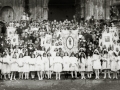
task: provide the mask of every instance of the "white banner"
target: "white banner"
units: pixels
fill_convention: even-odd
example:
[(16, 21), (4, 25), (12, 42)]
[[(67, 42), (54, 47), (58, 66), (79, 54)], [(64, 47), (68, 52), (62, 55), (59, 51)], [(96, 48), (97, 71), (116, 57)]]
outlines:
[(14, 45), (12, 46), (19, 45), (19, 36), (17, 34), (13, 36), (11, 40), (11, 44)]
[(8, 38), (12, 38), (13, 37), (16, 30), (16, 28), (11, 27), (7, 27), (7, 36)]
[(62, 36), (63, 50), (64, 52), (68, 52), (69, 54), (73, 52), (76, 53), (78, 52), (78, 41), (79, 37), (78, 34), (78, 30), (63, 30), (61, 36)]

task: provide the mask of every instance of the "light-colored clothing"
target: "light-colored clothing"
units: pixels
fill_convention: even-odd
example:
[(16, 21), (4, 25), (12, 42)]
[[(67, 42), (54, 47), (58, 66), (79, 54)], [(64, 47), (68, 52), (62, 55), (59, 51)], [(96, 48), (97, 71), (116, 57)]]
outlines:
[(78, 64), (77, 60), (79, 60), (75, 57), (70, 57), (70, 64), (71, 62), (70, 67), (70, 71), (78, 71)]
[(44, 71), (44, 61), (43, 60), (39, 55), (36, 59), (35, 66), (35, 71)]
[(93, 58), (93, 69), (101, 69), (101, 64), (99, 55), (95, 55), (94, 53)]
[(45, 71), (49, 71), (49, 64), (50, 62), (48, 58), (46, 57), (41, 58), (43, 59), (44, 63), (44, 69)]
[(62, 64), (63, 62), (62, 58), (60, 57), (55, 57), (54, 60), (54, 72), (62, 72), (63, 68)]
[(13, 72), (17, 72), (18, 70), (18, 65), (17, 60), (19, 59), (12, 58), (11, 61), (11, 71)]
[(89, 72), (93, 71), (93, 65), (92, 60), (93, 58), (89, 56), (88, 57), (86, 60), (86, 67), (87, 65), (86, 71)]
[(86, 67), (85, 69), (86, 63), (86, 59), (85, 58), (81, 58), (80, 69), (81, 73), (82, 72), (86, 71)]
[(35, 66), (36, 58), (30, 58), (29, 65), (30, 71), (35, 71)]
[(23, 69), (24, 67), (24, 72), (29, 72), (30, 70), (29, 64), (30, 58), (30, 56), (24, 56), (23, 58), (24, 62), (24, 66)]
[(118, 66), (117, 58), (113, 56), (111, 63), (111, 71), (112, 71), (116, 72), (118, 69), (117, 64)]
[(24, 72), (24, 68), (23, 67), (24, 63), (23, 62), (23, 58), (19, 58), (17, 61), (18, 65), (18, 72)]
[(63, 71), (70, 71), (70, 57), (68, 56), (64, 56), (63, 59)]
[(10, 59), (7, 55), (7, 57), (3, 57), (2, 60), (3, 62), (1, 66), (2, 74), (10, 73), (11, 70), (10, 65), (11, 67), (10, 63)]

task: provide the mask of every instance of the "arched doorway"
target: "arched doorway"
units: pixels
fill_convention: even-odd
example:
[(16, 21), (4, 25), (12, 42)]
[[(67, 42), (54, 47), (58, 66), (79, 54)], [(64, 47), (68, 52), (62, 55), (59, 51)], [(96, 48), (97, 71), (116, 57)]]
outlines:
[(4, 6), (1, 10), (0, 13), (1, 11), (0, 15), (2, 20), (4, 20), (6, 22), (12, 21), (14, 18), (14, 11), (12, 7), (8, 6)]
[(48, 9), (49, 7), (48, 18), (51, 22), (52, 21), (55, 19), (59, 21), (62, 20), (68, 19), (69, 20), (73, 19), (73, 15), (75, 15), (75, 0), (49, 0)]

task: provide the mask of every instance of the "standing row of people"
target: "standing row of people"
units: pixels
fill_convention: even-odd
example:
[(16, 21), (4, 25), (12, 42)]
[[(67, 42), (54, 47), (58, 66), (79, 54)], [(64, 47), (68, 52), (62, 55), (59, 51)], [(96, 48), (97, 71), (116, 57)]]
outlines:
[[(46, 77), (51, 80), (53, 73), (56, 73), (56, 80), (60, 80), (61, 78), (61, 72), (64, 72), (65, 76), (65, 78), (68, 78), (68, 74), (70, 73), (72, 78), (78, 78), (78, 71), (81, 75), (81, 79), (86, 79), (86, 77), (85, 75), (86, 73), (88, 78), (92, 78), (93, 71), (95, 74), (95, 79), (99, 79), (100, 72), (103, 70), (104, 74), (104, 78), (105, 80), (107, 73), (109, 78), (111, 79), (111, 74), (113, 74), (113, 79), (118, 79), (118, 72), (120, 69), (120, 51), (117, 55), (115, 51), (109, 50), (108, 52), (105, 48), (102, 55), (99, 52), (99, 50), (95, 49), (92, 55), (88, 53), (87, 57), (84, 52), (80, 52), (76, 54), (75, 53), (71, 53), (69, 56), (67, 52), (65, 53), (59, 54), (61, 53), (56, 53), (56, 56), (55, 56), (50, 53), (37, 54), (33, 53), (32, 53), (30, 57), (27, 51), (25, 53), (19, 53), (21, 54), (16, 53), (10, 54), (11, 53), (6, 53), (0, 57), (0, 64), (1, 76), (3, 75), (5, 80), (7, 77), (11, 80), (16, 80), (16, 73), (19, 72), (19, 79), (29, 79), (31, 76), (31, 80), (35, 78), (35, 72), (37, 72), (37, 76), (39, 80), (43, 80)], [(74, 75), (75, 72), (75, 77)]]

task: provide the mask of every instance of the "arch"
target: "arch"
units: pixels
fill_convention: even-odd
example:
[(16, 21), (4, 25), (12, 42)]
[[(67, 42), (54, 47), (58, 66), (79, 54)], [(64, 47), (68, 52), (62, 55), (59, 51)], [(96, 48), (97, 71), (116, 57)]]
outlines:
[(15, 16), (14, 11), (14, 9), (10, 6), (5, 6), (1, 8), (0, 12), (0, 16), (1, 20), (5, 20), (3, 21), (8, 22), (14, 20), (14, 14)]

